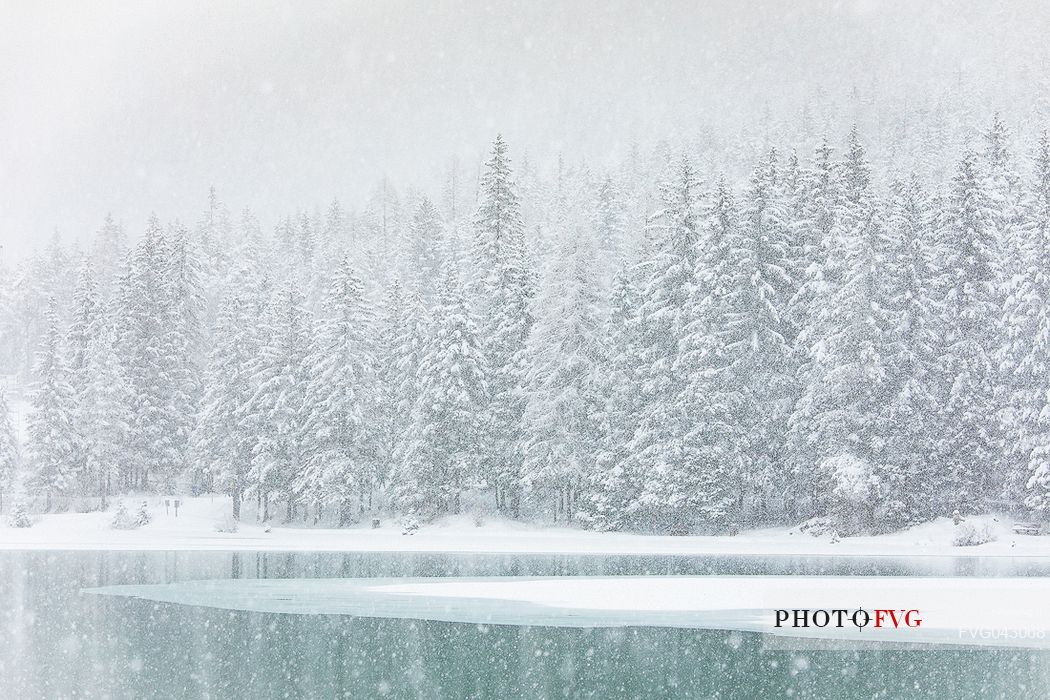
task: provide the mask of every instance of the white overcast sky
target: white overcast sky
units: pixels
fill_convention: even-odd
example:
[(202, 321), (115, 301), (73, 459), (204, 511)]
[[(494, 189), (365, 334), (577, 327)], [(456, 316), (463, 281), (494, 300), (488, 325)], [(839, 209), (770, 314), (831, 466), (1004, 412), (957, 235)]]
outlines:
[(855, 82), (891, 90), (919, 90), (962, 70), (985, 79), (1046, 90), (1048, 10), (1040, 1), (951, 3), (856, 0), (821, 2), (790, 0), (659, 2), (600, 0), (289, 2), (176, 1), (72, 2), (0, 0), (0, 237), (2, 261), (47, 240), (56, 226), (65, 239), (88, 237), (110, 210), (136, 235), (149, 212), (195, 221), (212, 183), (234, 212), (250, 205), (263, 219), (340, 199), (357, 206), (384, 173), (400, 184), (428, 186), (453, 155), (474, 163), (498, 130), (507, 135), (516, 156), (527, 150), (541, 160), (559, 152), (600, 163), (623, 154), (633, 138), (645, 143), (704, 124), (734, 123), (767, 103), (775, 110), (792, 110), (817, 87), (842, 91)]

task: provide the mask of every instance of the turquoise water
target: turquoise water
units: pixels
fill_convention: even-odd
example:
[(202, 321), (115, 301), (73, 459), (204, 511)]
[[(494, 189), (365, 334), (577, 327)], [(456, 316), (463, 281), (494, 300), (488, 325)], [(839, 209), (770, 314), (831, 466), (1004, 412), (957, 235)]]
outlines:
[(644, 627), (601, 629), (455, 623), (343, 616), (244, 612), (82, 593), (85, 588), (212, 579), (261, 578), (726, 574), (921, 575), (1050, 576), (1050, 560), (924, 558), (907, 560), (883, 558), (845, 560), (819, 557), (640, 557), (394, 554), (128, 552), (0, 552), (0, 697), (140, 697), (559, 698), (793, 697), (798, 698), (1050, 698), (1050, 652), (977, 648), (913, 650), (887, 648), (788, 650), (768, 649), (760, 635), (738, 632)]

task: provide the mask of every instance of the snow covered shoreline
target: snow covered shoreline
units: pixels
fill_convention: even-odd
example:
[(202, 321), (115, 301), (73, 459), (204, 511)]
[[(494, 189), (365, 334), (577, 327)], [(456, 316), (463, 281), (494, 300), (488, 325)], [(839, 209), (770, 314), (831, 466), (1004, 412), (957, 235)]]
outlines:
[[(599, 532), (495, 520), (476, 526), (469, 516), (428, 524), (412, 535), (403, 535), (398, 522), (384, 521), (382, 527), (373, 530), (365, 526), (342, 529), (317, 528), (274, 525), (268, 529), (254, 522), (242, 522), (236, 533), (216, 531), (230, 505), (226, 499), (206, 496), (184, 500), (177, 519), (172, 511), (165, 512), (163, 499), (148, 498), (154, 521), (138, 530), (116, 530), (110, 527), (113, 512), (49, 514), (36, 517), (34, 527), (22, 529), (9, 527), (4, 517), (0, 530), (0, 550), (302, 551), (618, 555), (703, 555), (903, 557), (918, 556), (965, 557), (1050, 557), (1050, 537), (1016, 535), (1010, 531), (1011, 520), (989, 516), (970, 519), (975, 523), (987, 523), (998, 539), (982, 545), (965, 547), (952, 546), (953, 524), (945, 518), (896, 533), (876, 536), (844, 538), (836, 542), (827, 537), (815, 537), (787, 528), (746, 531), (736, 536), (665, 536)], [(132, 505), (142, 499), (128, 499)]]
[[(757, 632), (782, 638), (916, 644), (1050, 648), (1050, 612), (1042, 603), (1050, 591), (1050, 579), (1039, 577), (1007, 578), (875, 577), (755, 576), (493, 577), (377, 579), (361, 578), (239, 579), (184, 581), (164, 584), (122, 585), (84, 589), (84, 593), (133, 597), (151, 601), (240, 611), (316, 615), (345, 615), (485, 624), (573, 627), (669, 627)], [(900, 615), (895, 625), (890, 618), (838, 624), (777, 624), (776, 610), (832, 610), (845, 611), (891, 609)], [(997, 600), (996, 605), (974, 605), (978, 600)]]

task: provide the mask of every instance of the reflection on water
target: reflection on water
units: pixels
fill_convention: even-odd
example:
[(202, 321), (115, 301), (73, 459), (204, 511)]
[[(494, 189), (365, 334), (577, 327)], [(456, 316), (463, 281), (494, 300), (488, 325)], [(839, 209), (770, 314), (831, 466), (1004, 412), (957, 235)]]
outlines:
[(0, 695), (7, 697), (306, 697), (515, 698), (826, 697), (1050, 698), (1050, 653), (1013, 650), (953, 650), (773, 651), (763, 648), (760, 637), (746, 633), (668, 629), (564, 629), (237, 612), (80, 594), (80, 588), (221, 578), (666, 574), (1049, 575), (1050, 562), (1019, 559), (870, 559), (846, 561), (815, 557), (740, 558), (728, 557), (596, 557), (495, 555), (133, 552), (0, 552)]

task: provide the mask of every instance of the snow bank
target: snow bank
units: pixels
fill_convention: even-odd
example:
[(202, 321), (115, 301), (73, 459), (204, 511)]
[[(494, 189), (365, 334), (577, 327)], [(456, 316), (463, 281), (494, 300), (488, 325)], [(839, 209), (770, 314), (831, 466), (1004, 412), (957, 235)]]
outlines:
[[(229, 500), (218, 495), (184, 499), (177, 519), (171, 507), (166, 512), (163, 498), (146, 497), (154, 519), (149, 525), (127, 532), (110, 528), (112, 512), (50, 514), (36, 517), (34, 528), (16, 529), (0, 525), (0, 550), (197, 550), (496, 553), (516, 554), (775, 555), (1014, 557), (1050, 557), (1050, 537), (1013, 535), (1006, 519), (970, 518), (968, 522), (990, 527), (999, 540), (972, 547), (952, 547), (955, 526), (946, 518), (889, 535), (844, 538), (837, 542), (784, 528), (749, 531), (736, 536), (651, 536), (622, 533), (603, 533), (560, 527), (543, 527), (490, 518), (479, 528), (468, 515), (424, 527), (412, 536), (402, 535), (399, 521), (387, 520), (380, 529), (372, 530), (365, 526), (343, 529), (273, 526), (270, 530), (252, 521), (242, 522), (237, 533), (216, 531), (228, 519)], [(143, 497), (126, 497), (129, 508), (137, 507)]]
[[(372, 617), (421, 619), (460, 623), (592, 627), (646, 626), (718, 629), (757, 632), (777, 637), (927, 645), (932, 644), (1050, 648), (1050, 608), (1044, 604), (1050, 594), (1050, 578), (828, 577), (790, 576), (654, 576), (650, 577), (607, 577), (364, 579), (253, 579), (198, 581), (158, 585), (117, 586), (86, 590), (94, 594), (129, 596), (147, 600), (253, 612), (350, 615)], [(917, 610), (918, 627), (867, 626), (860, 630), (854, 625), (800, 628), (775, 626), (775, 609)]]

